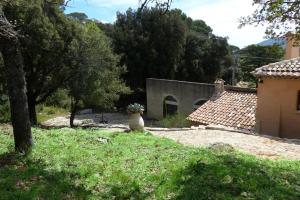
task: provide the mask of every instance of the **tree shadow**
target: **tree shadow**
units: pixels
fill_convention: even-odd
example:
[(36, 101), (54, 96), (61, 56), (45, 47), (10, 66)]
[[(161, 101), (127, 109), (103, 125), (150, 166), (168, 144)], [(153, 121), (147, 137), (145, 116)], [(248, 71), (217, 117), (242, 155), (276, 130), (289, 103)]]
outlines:
[(256, 159), (243, 159), (235, 155), (235, 153), (228, 153), (224, 154), (212, 155), (212, 160), (207, 160), (201, 159), (196, 162), (189, 164), (187, 167), (180, 171), (175, 172), (172, 183), (176, 187), (174, 192), (178, 194), (174, 199), (182, 200), (203, 199), (292, 199), (300, 199), (300, 172), (291, 170), (289, 167), (272, 167), (265, 164), (264, 161), (259, 161)]
[(91, 192), (87, 191), (81, 186), (74, 183), (76, 179), (79, 175), (70, 173), (52, 171), (47, 169), (45, 165), (42, 160), (35, 161), (25, 158), (21, 158), (17, 154), (13, 153), (7, 153), (0, 155), (0, 200), (13, 199), (18, 199), (27, 200), (36, 199), (86, 199), (91, 196)]

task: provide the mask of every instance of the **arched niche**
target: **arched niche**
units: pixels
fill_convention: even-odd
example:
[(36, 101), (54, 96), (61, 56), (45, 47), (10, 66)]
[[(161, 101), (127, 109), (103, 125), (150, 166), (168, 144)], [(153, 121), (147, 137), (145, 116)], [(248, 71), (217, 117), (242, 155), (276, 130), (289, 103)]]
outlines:
[(177, 100), (174, 96), (170, 95), (169, 95), (165, 97), (163, 101), (163, 117), (164, 117), (176, 114), (178, 111), (178, 105), (179, 105)]

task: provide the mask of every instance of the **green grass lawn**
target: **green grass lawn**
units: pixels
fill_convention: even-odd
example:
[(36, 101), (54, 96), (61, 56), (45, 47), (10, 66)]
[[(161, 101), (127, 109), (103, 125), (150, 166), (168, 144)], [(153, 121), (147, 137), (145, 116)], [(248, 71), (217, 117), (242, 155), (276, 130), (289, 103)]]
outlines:
[[(31, 199), (136, 199), (259, 199), (300, 199), (300, 162), (292, 161), (271, 161), (258, 159), (254, 157), (236, 152), (229, 149), (202, 149), (183, 146), (167, 139), (158, 138), (149, 134), (139, 133), (112, 133), (99, 130), (75, 130), (69, 129), (51, 130), (33, 129), (35, 148), (30, 156), (23, 160), (13, 153), (13, 137), (6, 131), (0, 130), (0, 199), (24, 200)], [(109, 143), (103, 143), (106, 139)]]

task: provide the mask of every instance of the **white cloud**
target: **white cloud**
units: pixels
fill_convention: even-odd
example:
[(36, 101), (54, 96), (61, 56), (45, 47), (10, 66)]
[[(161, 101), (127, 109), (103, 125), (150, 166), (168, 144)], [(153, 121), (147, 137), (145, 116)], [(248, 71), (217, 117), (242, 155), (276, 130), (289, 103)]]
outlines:
[(241, 29), (238, 29), (238, 19), (243, 16), (246, 16), (252, 13), (255, 9), (252, 5), (252, 0), (216, 0), (206, 1), (205, 3), (198, 1), (200, 3), (193, 2), (190, 7), (189, 4), (183, 4), (183, 1), (177, 0), (174, 6), (176, 6), (176, 4), (180, 5), (186, 14), (194, 19), (200, 19), (204, 20), (207, 24), (213, 28), (215, 34), (222, 36), (228, 36), (231, 44), (243, 47), (250, 44), (257, 43), (263, 40), (264, 34), (264, 28), (260, 26), (256, 27), (252, 26), (247, 26)]

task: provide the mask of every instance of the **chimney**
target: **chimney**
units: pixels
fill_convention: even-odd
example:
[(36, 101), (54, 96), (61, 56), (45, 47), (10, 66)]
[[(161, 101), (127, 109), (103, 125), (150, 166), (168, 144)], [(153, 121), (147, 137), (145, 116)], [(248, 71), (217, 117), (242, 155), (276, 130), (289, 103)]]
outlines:
[(214, 84), (215, 84), (215, 91), (214, 96), (217, 97), (221, 96), (225, 90), (224, 87), (224, 83), (225, 81), (221, 79), (217, 79)]
[(289, 31), (286, 35), (286, 46), (285, 59), (287, 60), (299, 57), (299, 42), (296, 42), (294, 37), (292, 33), (290, 32)]

